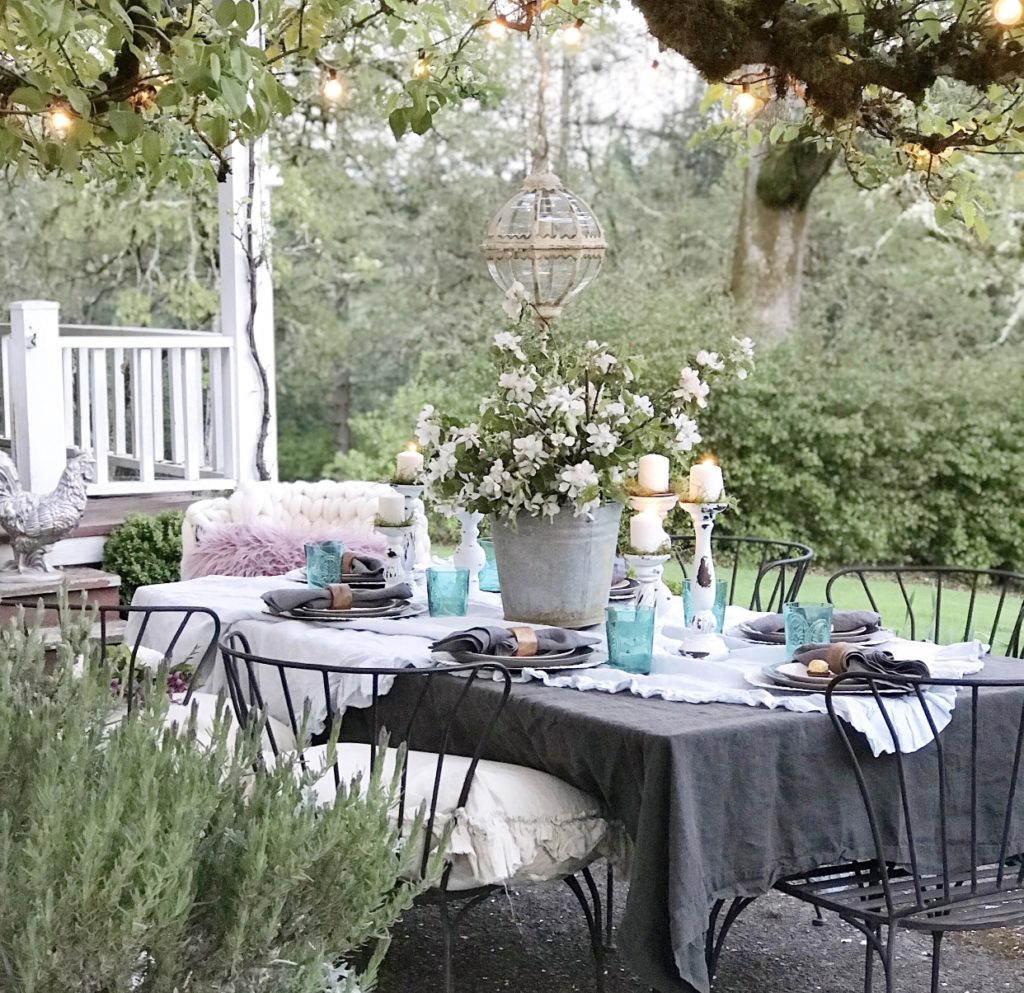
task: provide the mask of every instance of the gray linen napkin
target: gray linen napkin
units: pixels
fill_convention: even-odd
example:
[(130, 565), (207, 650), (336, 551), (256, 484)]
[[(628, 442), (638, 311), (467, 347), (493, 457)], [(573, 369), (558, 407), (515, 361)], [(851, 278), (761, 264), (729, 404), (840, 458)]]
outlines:
[[(866, 611), (833, 611), (832, 641), (852, 643), (870, 638), (880, 630), (880, 617), (877, 612)], [(783, 614), (773, 613), (744, 622), (738, 626), (743, 636), (750, 640), (766, 644), (786, 644)]]
[[(330, 609), (332, 602), (331, 593), (329, 589), (294, 587), (269, 591), (263, 594), (262, 598), (273, 613), (291, 611), (298, 607), (304, 607), (318, 609)], [(412, 595), (412, 589), (406, 582), (381, 589), (373, 589), (351, 588), (353, 605), (366, 606), (388, 600), (395, 599), (409, 600)]]
[(383, 575), (384, 563), (380, 558), (366, 554), (345, 553), (343, 557), (344, 575), (349, 576), (357, 576), (361, 578), (371, 578)]
[[(831, 675), (835, 676), (850, 673), (889, 674), (901, 676), (926, 677), (931, 674), (925, 662), (914, 660), (896, 660), (890, 651), (864, 648), (851, 643), (841, 643), (813, 644), (803, 646), (794, 653), (794, 660), (805, 665), (814, 659), (823, 659), (828, 662)], [(876, 685), (883, 687), (896, 685), (880, 680)]]
[(611, 584), (613, 587), (627, 578), (628, 574), (628, 568), (625, 559), (620, 556), (613, 559), (613, 566)]
[[(456, 632), (433, 643), (432, 650), (447, 652), (469, 652), (510, 657), (515, 655), (518, 647), (516, 636), (510, 628), (497, 626), (479, 625), (461, 632)], [(560, 628), (541, 628), (533, 630), (537, 640), (537, 655), (549, 654), (592, 645), (599, 643), (598, 637)]]

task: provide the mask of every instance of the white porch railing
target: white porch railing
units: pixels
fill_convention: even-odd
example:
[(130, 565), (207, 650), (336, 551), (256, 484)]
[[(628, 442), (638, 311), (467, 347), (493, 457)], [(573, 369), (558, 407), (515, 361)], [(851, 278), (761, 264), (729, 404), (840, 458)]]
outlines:
[(232, 488), (243, 474), (239, 473), (238, 400), (234, 374), (235, 342), (230, 335), (195, 331), (58, 324), (58, 305), (36, 301), (13, 304), (11, 325), (0, 325), (0, 446), (11, 449), (25, 488), (37, 491), (51, 489), (62, 469), (68, 447), (92, 450), (97, 466), (90, 494), (103, 495)]

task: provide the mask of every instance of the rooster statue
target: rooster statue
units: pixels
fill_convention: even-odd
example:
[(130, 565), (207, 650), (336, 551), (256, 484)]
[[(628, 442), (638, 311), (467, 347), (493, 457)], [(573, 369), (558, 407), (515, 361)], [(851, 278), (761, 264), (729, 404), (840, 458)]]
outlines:
[(86, 482), (91, 480), (94, 461), (89, 453), (73, 450), (68, 458), (66, 467), (54, 491), (47, 494), (26, 493), (22, 489), (17, 470), (12, 460), (6, 453), (0, 452), (0, 524), (8, 534), (14, 559), (0, 568), (0, 582), (37, 580), (59, 574), (45, 562), (45, 553), (52, 545), (72, 532), (78, 524), (85, 510), (87, 499)]

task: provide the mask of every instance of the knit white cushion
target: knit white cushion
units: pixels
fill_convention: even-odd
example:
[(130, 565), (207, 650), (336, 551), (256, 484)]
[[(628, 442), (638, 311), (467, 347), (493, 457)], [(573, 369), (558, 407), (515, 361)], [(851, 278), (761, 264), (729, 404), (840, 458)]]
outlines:
[[(244, 481), (231, 496), (200, 500), (187, 508), (182, 529), (183, 564), (208, 530), (230, 524), (266, 520), (301, 532), (321, 530), (328, 525), (343, 526), (347, 533), (371, 535), (377, 510), (379, 495), (391, 489), (385, 484), (371, 482), (322, 480), (317, 482)], [(415, 523), (418, 565), (425, 566), (430, 563), (430, 543), (425, 515), (418, 512)]]
[[(597, 857), (608, 836), (608, 825), (595, 798), (550, 774), (509, 763), (482, 761), (478, 764), (466, 805), (456, 809), (470, 759), (448, 755), (443, 763), (434, 834), (438, 838), (448, 823), (455, 819), (447, 853), (452, 861), (449, 890), (468, 890), (479, 886), (545, 882), (577, 871)], [(422, 804), (429, 808), (437, 765), (436, 754), (411, 750), (407, 757), (405, 820), (408, 828)], [(370, 751), (367, 745), (351, 743), (338, 745), (338, 764), (343, 783), (360, 777), (363, 789), (369, 780)], [(330, 769), (314, 786), (322, 803), (332, 803), (335, 796), (334, 774)], [(309, 768), (324, 768), (324, 746), (304, 750)], [(385, 759), (384, 783), (393, 775), (396, 752), (390, 748)]]

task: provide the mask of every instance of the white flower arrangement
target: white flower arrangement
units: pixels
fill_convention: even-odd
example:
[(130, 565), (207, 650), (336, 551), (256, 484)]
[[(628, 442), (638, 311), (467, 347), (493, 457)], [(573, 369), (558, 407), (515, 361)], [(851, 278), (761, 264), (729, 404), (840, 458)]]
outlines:
[(635, 360), (614, 356), (607, 345), (594, 340), (557, 348), (544, 331), (521, 326), (495, 334), (494, 351), (498, 373), (496, 390), (480, 402), (478, 420), (470, 425), (454, 421), (428, 405), (420, 412), (415, 435), (426, 457), (426, 496), (438, 505), (489, 514), (511, 521), (521, 513), (552, 517), (564, 507), (571, 507), (576, 515), (588, 514), (606, 500), (624, 500), (624, 482), (636, 474), (639, 456), (649, 451), (686, 454), (702, 441), (696, 417), (707, 406), (712, 380), (725, 375), (745, 379), (753, 365), (753, 344), (748, 338), (736, 339), (727, 355), (702, 349), (680, 372), (675, 387), (654, 398), (635, 387)]

